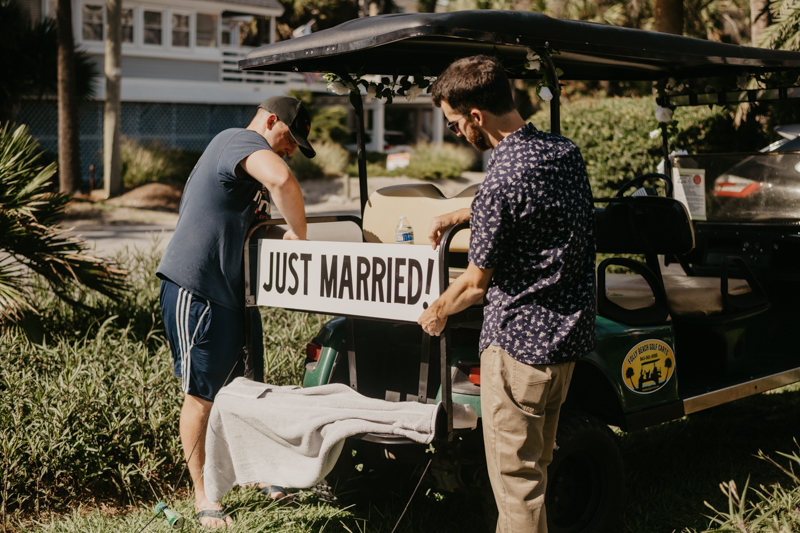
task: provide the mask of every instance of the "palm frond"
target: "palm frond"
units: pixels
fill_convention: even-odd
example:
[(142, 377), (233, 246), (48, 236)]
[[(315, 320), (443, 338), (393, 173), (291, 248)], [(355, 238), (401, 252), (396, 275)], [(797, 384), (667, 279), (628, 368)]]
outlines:
[(775, 49), (792, 50), (800, 50), (800, 0), (777, 0), (771, 4), (770, 8), (773, 15), (773, 23), (763, 33), (758, 43), (758, 46)]
[(110, 297), (117, 297), (127, 290), (125, 279), (126, 273), (115, 261), (97, 257), (88, 253), (85, 241), (69, 235), (58, 224), (69, 196), (48, 190), (50, 180), (56, 169), (55, 163), (45, 166), (36, 164), (41, 154), (36, 140), (31, 137), (26, 126), (15, 127), (10, 124), (0, 125), (0, 258), (0, 322), (17, 323), (28, 313), (36, 311), (29, 288), (32, 282), (31, 277), (35, 273), (43, 278), (58, 297), (74, 307), (84, 305), (67, 295), (76, 287), (85, 287)]

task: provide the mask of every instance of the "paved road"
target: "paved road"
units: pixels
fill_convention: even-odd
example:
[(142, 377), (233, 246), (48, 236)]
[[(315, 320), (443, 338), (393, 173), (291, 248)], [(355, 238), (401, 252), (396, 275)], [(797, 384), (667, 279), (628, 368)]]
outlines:
[[(163, 251), (174, 234), (175, 223), (161, 223), (155, 224), (118, 222), (113, 224), (97, 224), (86, 221), (75, 228), (70, 234), (82, 236), (90, 245), (98, 255), (111, 256), (124, 249), (147, 251), (155, 249)], [(308, 232), (309, 240), (326, 241), (345, 241), (356, 242), (360, 241), (360, 232), (354, 224), (346, 222), (334, 223), (310, 224)], [(358, 211), (345, 213), (358, 215)], [(346, 214), (340, 211), (335, 214)], [(324, 213), (313, 213), (318, 216)]]
[(174, 233), (175, 225), (151, 224), (116, 224), (111, 226), (107, 225), (83, 225), (70, 233), (80, 236), (86, 240), (98, 255), (109, 256), (126, 248), (131, 250), (138, 249), (144, 251), (155, 249), (163, 251)]
[[(148, 251), (154, 248), (163, 251), (172, 237), (177, 219), (177, 214), (128, 208), (118, 205), (112, 210), (94, 210), (89, 206), (85, 206), (95, 219), (85, 214), (64, 224), (75, 227), (72, 234), (81, 235), (93, 246), (99, 255), (112, 255), (125, 248)], [(358, 189), (358, 180), (351, 177), (349, 191), (345, 192), (343, 180), (315, 180), (301, 183), (306, 201), (306, 211), (309, 216), (331, 214), (359, 214)], [(361, 241), (361, 235), (356, 227), (349, 223), (309, 225), (308, 239), (322, 241)], [(460, 179), (424, 181), (435, 186), (447, 197), (455, 196), (469, 186), (482, 180), (485, 174), (476, 172), (465, 172)], [(369, 181), (369, 193), (383, 187), (401, 184), (421, 184), (419, 180), (404, 177), (398, 178), (372, 177)]]

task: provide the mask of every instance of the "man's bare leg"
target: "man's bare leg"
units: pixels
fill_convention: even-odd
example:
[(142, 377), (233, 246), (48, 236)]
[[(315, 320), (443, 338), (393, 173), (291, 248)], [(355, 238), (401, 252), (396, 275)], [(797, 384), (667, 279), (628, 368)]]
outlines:
[[(219, 502), (212, 502), (206, 497), (202, 472), (205, 461), (205, 442), (207, 422), (213, 403), (185, 393), (180, 419), (180, 433), (184, 454), (187, 460), (189, 473), (193, 482), (195, 493), (195, 512), (206, 510), (221, 510), (222, 508)], [(211, 517), (205, 517), (200, 520), (203, 526), (212, 528), (224, 526), (233, 522), (229, 516), (225, 520)]]

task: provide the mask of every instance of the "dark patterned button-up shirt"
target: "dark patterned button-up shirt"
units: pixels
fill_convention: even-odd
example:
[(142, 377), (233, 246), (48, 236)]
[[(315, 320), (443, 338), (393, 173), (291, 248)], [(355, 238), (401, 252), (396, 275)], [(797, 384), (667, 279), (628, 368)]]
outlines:
[(552, 364), (573, 361), (589, 352), (595, 344), (595, 255), (594, 212), (591, 190), (583, 160), (578, 148), (566, 138), (537, 130), (531, 123), (502, 140), (494, 150), (489, 162), (487, 176), (476, 192), (471, 208), (469, 261), (482, 269), (495, 269), (487, 294), (480, 344), (480, 352), (496, 343), (518, 360), (528, 364)]

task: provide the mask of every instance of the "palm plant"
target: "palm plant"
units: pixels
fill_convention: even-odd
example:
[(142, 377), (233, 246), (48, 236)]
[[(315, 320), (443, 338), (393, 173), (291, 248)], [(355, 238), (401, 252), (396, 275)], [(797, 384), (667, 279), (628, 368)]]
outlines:
[(800, 50), (800, 1), (796, 0), (777, 0), (771, 4), (770, 8), (772, 12), (773, 24), (764, 31), (758, 44), (763, 47), (776, 49), (791, 50)]
[(82, 286), (114, 298), (126, 290), (125, 273), (115, 263), (86, 254), (86, 241), (66, 235), (66, 231), (57, 225), (70, 196), (49, 191), (49, 181), (56, 169), (55, 162), (45, 166), (36, 164), (42, 153), (36, 140), (29, 135), (27, 126), (15, 127), (7, 123), (0, 126), (0, 326), (21, 325), (24, 318), (39, 315), (32, 291), (32, 276), (39, 274), (58, 298), (74, 306), (86, 307), (72, 296), (74, 289)]

